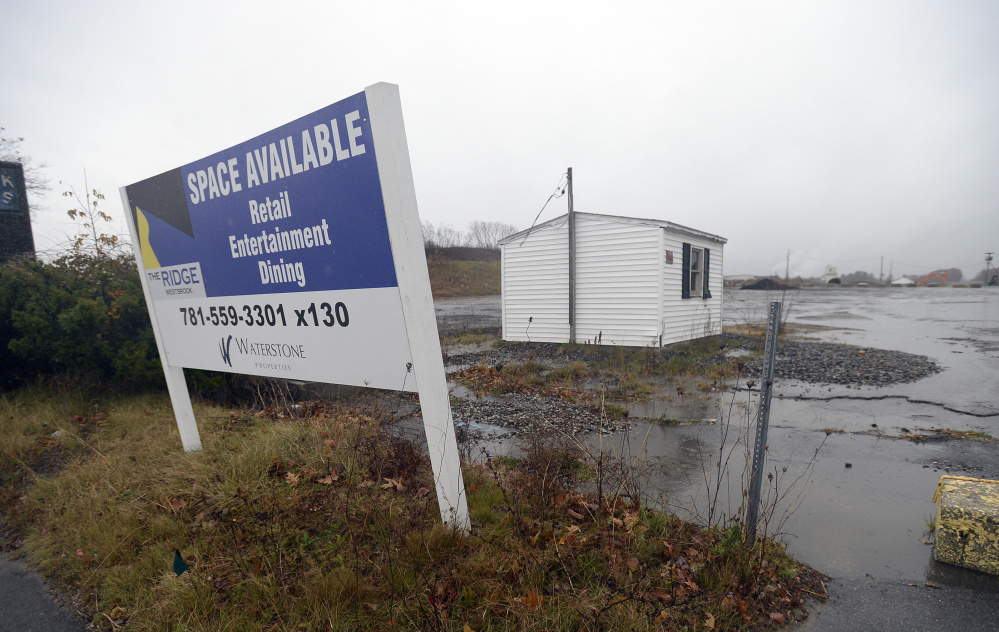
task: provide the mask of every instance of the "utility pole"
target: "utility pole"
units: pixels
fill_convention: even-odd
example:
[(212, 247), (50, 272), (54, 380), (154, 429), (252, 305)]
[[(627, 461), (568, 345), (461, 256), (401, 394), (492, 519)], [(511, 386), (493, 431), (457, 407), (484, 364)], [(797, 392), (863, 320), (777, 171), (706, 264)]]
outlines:
[(789, 280), (789, 263), (790, 251), (788, 248), (787, 253), (786, 263), (785, 278), (785, 284), (788, 284)]
[(884, 258), (882, 254), (881, 258), (879, 276), (879, 285), (883, 285), (883, 260)]
[(988, 288), (990, 278), (989, 276), (990, 264), (993, 259), (993, 252), (987, 252), (985, 258), (986, 264), (986, 268), (985, 281), (984, 286)]
[(574, 345), (576, 341), (575, 294), (576, 267), (575, 262), (576, 254), (575, 221), (573, 202), (572, 168), (569, 166), (567, 174), (568, 204), (568, 252), (569, 274), (569, 309), (568, 313), (569, 329), (569, 342)]

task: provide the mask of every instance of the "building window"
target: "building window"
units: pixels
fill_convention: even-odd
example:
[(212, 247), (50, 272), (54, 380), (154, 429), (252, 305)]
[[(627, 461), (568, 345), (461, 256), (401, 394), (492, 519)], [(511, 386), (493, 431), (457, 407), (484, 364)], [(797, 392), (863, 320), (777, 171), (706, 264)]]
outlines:
[(712, 298), (709, 288), (710, 252), (709, 248), (695, 248), (689, 243), (684, 242), (682, 252), (681, 297), (686, 300), (694, 297), (706, 299)]
[(692, 295), (699, 296), (703, 296), (703, 250), (691, 247), (689, 278), (689, 290)]

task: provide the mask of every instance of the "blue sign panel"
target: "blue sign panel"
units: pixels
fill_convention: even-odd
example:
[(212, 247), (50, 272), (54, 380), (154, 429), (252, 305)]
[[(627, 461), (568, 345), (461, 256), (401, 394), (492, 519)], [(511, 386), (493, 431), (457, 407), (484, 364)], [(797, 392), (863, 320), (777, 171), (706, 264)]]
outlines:
[(0, 167), (0, 212), (13, 213), (20, 213), (24, 211), (23, 196), (22, 192), (24, 188), (22, 167), (18, 164), (9, 163)]
[(397, 287), (365, 94), (362, 92), (238, 145), (126, 188), (146, 268), (184, 269), (189, 264), (198, 264), (199, 294), (212, 297)]

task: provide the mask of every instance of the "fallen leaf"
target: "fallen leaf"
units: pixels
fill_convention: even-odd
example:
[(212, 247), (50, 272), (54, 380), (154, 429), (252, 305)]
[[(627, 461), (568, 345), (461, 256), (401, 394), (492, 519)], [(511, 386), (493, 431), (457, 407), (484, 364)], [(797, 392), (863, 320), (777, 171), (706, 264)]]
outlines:
[(537, 608), (541, 606), (543, 602), (543, 596), (539, 595), (536, 591), (531, 591), (527, 596), (522, 599), (522, 603), (529, 608), (533, 609)]
[(331, 474), (324, 477), (317, 479), (317, 482), (323, 485), (330, 485), (339, 478), (335, 474)]
[(177, 498), (172, 498), (167, 501), (167, 505), (170, 511), (176, 514), (180, 512), (183, 508), (187, 506), (187, 502), (185, 500)]
[(935, 583), (931, 582), (926, 582), (924, 585), (925, 587), (939, 589), (939, 588)]
[(286, 475), (286, 480), (289, 485), (294, 486), (298, 486), (300, 478), (299, 475), (294, 474), (289, 471)]
[(380, 486), (383, 489), (395, 489), (398, 491), (404, 491), (404, 486), (401, 479), (394, 479), (385, 477), (384, 479), (386, 482)]
[(571, 509), (567, 510), (568, 515), (577, 520), (582, 520), (584, 519), (584, 515), (575, 511)]
[(715, 625), (715, 618), (713, 614), (709, 613), (705, 613), (705, 626), (709, 629), (714, 629)]
[(417, 492), (416, 495), (421, 498), (425, 496), (430, 493), (429, 489), (425, 487), (420, 487)]
[(637, 512), (625, 514), (623, 522), (626, 528), (630, 531), (639, 521), (639, 516)]
[(463, 632), (474, 632), (474, 631), (468, 624), (464, 624), (462, 631)]
[(637, 557), (632, 557), (627, 560), (626, 564), (629, 570), (636, 572), (640, 569), (640, 563)]
[(784, 625), (786, 622), (786, 617), (783, 613), (773, 612), (769, 615), (772, 620), (780, 625)]

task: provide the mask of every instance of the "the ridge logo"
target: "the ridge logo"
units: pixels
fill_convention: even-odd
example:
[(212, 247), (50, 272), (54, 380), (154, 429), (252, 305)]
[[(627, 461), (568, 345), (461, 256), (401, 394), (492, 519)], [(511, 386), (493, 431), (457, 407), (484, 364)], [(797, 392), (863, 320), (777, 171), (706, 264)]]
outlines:
[(233, 337), (232, 335), (229, 335), (227, 339), (220, 340), (219, 346), (223, 361), (230, 367), (232, 367), (232, 363), (231, 359), (230, 348)]

